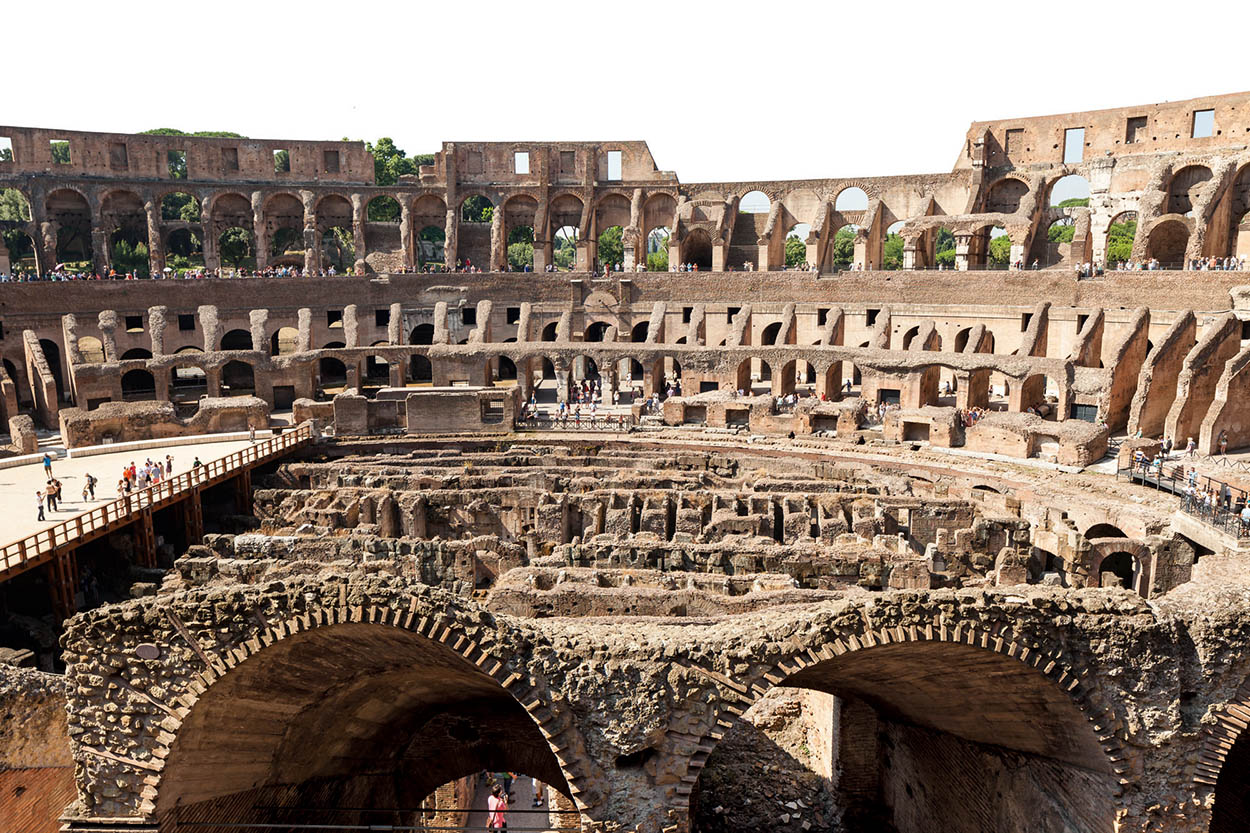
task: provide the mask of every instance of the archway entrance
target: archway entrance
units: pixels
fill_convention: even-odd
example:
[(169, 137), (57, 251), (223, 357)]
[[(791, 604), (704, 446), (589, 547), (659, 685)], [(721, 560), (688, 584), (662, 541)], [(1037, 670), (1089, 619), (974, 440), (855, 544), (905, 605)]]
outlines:
[[(811, 750), (810, 768), (825, 778), (845, 830), (966, 833), (1008, 829), (1060, 833), (1071, 830), (1068, 819), (1081, 817), (1083, 831), (1110, 833), (1115, 829), (1116, 777), (1088, 717), (1057, 681), (1061, 670), (1045, 674), (1029, 662), (986, 648), (957, 641), (882, 642), (879, 635), (874, 646), (852, 650), (809, 666), (787, 678), (730, 729), (709, 756), (691, 801), (692, 828), (697, 831), (723, 830), (717, 818), (751, 819), (751, 807), (769, 790), (777, 790), (786, 750), (753, 720), (754, 715), (774, 713), (779, 699), (805, 710), (815, 732), (803, 737), (824, 736), (824, 752)], [(725, 767), (735, 768), (734, 791), (718, 788)], [(742, 766), (754, 767), (758, 779), (742, 773)], [(986, 680), (993, 680), (993, 696), (985, 694)], [(817, 808), (801, 811), (809, 819)]]
[(445, 644), (397, 626), (344, 624), (303, 631), (276, 642), (227, 672), (202, 695), (179, 730), (160, 781), (155, 811), (162, 830), (182, 823), (293, 826), (310, 821), (309, 810), (329, 824), (366, 829), (372, 824), (425, 828), (429, 823), (423, 807), (455, 809), (451, 793), (439, 787), (465, 779), (472, 784), (479, 772), (526, 772), (564, 795), (569, 791), (558, 761), (530, 714), (500, 683)]

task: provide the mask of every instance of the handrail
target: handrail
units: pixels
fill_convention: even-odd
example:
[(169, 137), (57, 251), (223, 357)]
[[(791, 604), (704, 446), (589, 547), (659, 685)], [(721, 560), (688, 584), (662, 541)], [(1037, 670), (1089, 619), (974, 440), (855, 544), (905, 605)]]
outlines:
[(194, 489), (209, 485), (245, 467), (259, 462), (311, 440), (313, 436), (311, 423), (304, 423), (291, 430), (186, 471), (181, 474), (71, 517), (66, 520), (0, 547), (0, 576), (49, 555), (58, 547), (124, 521), (128, 522), (145, 509), (156, 508)]

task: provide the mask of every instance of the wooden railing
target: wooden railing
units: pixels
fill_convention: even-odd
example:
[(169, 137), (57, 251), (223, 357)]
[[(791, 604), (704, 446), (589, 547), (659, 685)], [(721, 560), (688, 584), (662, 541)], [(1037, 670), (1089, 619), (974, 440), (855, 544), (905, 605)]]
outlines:
[(193, 490), (222, 482), (246, 468), (265, 462), (314, 439), (311, 423), (304, 423), (296, 428), (186, 471), (152, 486), (101, 505), (0, 548), (0, 582), (45, 562), (61, 547), (71, 543), (77, 544), (134, 521), (145, 510), (159, 509), (181, 498)]

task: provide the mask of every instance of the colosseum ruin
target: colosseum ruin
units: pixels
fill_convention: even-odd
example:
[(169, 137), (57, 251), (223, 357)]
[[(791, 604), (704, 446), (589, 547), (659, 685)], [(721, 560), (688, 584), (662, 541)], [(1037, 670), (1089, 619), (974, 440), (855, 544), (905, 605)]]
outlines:
[[(687, 183), (659, 168), (645, 142), (446, 142), (418, 172), (381, 186), (364, 143), (196, 137), (0, 126), (0, 189), (19, 210), (0, 222), (0, 413), (9, 430), (0, 472), (6, 503), (0, 576), (0, 830), (36, 833), (275, 833), (481, 829), (491, 783), (514, 784), (509, 829), (625, 833), (735, 833), (746, 830), (923, 833), (1241, 833), (1250, 825), (1250, 518), (1250, 92), (1136, 107), (972, 123), (948, 173), (779, 181)], [(113, 486), (123, 454), (156, 462)], [(35, 492), (57, 477), (63, 506), (37, 507)]]

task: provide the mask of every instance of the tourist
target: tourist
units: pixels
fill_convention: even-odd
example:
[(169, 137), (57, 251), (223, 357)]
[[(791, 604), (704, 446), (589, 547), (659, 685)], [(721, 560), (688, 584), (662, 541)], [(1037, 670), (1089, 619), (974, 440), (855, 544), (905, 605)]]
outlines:
[(504, 789), (499, 783), (492, 788), (492, 793), (488, 798), (487, 804), (488, 816), (488, 828), (494, 830), (507, 830), (507, 824), (505, 814), (508, 804)]
[(46, 481), (51, 483), (52, 479), (52, 459), (49, 453), (45, 452), (42, 459), (42, 462), (45, 473)]
[(249, 435), (249, 442), (254, 443), (256, 439), (255, 430), (255, 426), (249, 425), (248, 433)]
[(91, 500), (95, 500), (95, 486), (98, 481), (94, 476), (89, 473), (86, 474), (87, 490)]
[(1223, 456), (1226, 452), (1228, 442), (1227, 435), (1225, 430), (1221, 430), (1218, 441), (1218, 453)]
[(171, 454), (167, 454), (165, 461), (165, 472), (166, 476), (172, 475), (173, 463), (173, 459)]
[(544, 803), (544, 796), (545, 788), (544, 784), (536, 779), (532, 779), (533, 785), (533, 797), (532, 806), (536, 808), (542, 807)]
[(197, 454), (194, 459), (192, 464), (192, 468), (199, 468), (202, 464)]
[(36, 498), (37, 496), (37, 508), (38, 512), (37, 521), (45, 521), (44, 495), (42, 491), (37, 491)]
[(1185, 453), (1186, 458), (1191, 458), (1194, 456), (1196, 448), (1196, 444), (1193, 438), (1189, 436), (1187, 443)]

